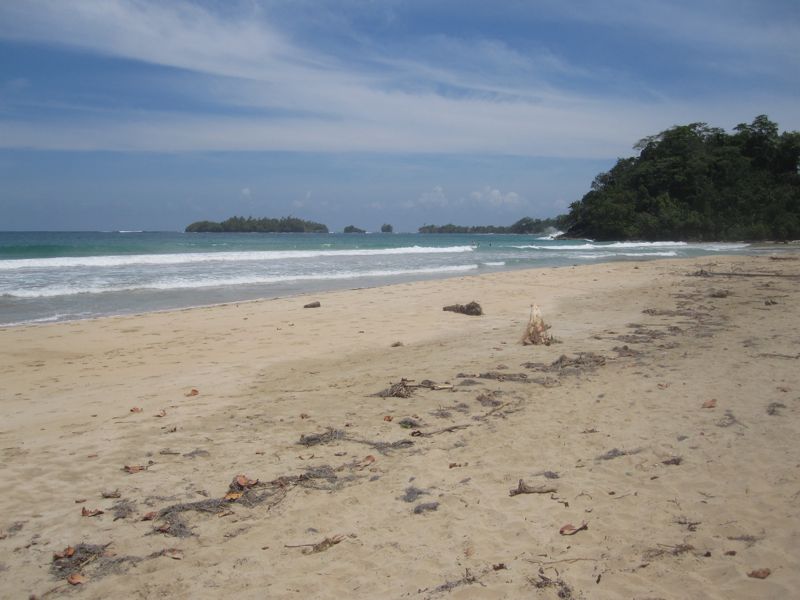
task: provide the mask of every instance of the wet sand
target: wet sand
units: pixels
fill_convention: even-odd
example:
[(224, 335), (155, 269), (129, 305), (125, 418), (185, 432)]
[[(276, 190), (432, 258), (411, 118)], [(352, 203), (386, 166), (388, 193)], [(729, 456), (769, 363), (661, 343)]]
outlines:
[[(0, 597), (264, 598), (786, 598), (800, 588), (800, 329), (800, 259), (787, 253), (782, 261), (764, 257), (714, 257), (511, 272), (170, 312), (0, 330), (0, 478)], [(532, 302), (539, 305), (558, 342), (547, 346), (520, 345)], [(486, 314), (476, 317), (441, 311), (443, 305), (479, 301)], [(406, 378), (403, 397), (375, 395)]]

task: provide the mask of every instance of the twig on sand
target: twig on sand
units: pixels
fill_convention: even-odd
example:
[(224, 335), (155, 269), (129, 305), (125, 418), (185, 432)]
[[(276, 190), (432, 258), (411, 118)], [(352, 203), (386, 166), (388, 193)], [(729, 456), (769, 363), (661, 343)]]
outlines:
[(336, 535), (334, 536), (325, 538), (321, 541), (316, 543), (291, 545), (284, 545), (285, 548), (301, 548), (299, 547), (307, 548), (302, 551), (303, 554), (310, 554), (324, 551), (340, 543), (345, 539), (345, 535)]
[(411, 433), (412, 436), (417, 437), (430, 437), (434, 435), (451, 432), (463, 429), (470, 427), (470, 424), (461, 424), (447, 427), (437, 430), (429, 432), (423, 432), (419, 430), (416, 430)]
[(557, 488), (551, 485), (543, 484), (531, 486), (525, 483), (524, 480), (520, 479), (517, 488), (509, 490), (509, 496), (515, 496), (519, 494), (540, 494), (553, 493), (557, 492)]

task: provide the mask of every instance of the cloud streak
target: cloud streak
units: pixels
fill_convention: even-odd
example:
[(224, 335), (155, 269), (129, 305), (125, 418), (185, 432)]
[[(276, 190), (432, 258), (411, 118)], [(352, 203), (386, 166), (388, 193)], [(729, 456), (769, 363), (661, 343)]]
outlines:
[[(401, 153), (477, 153), (567, 157), (607, 157), (625, 154), (638, 138), (677, 123), (705, 119), (728, 125), (752, 118), (754, 102), (766, 99), (764, 108), (774, 119), (796, 114), (793, 97), (741, 97), (720, 107), (714, 97), (700, 105), (663, 94), (661, 100), (640, 101), (621, 93), (601, 94), (588, 88), (578, 93), (552, 82), (559, 77), (571, 77), (585, 84), (596, 76), (541, 47), (532, 56), (493, 38), (470, 39), (444, 35), (422, 36), (417, 53), (397, 57), (378, 48), (360, 63), (299, 43), (269, 20), (268, 4), (240, 4), (223, 16), (194, 4), (149, 2), (145, 0), (35, 0), (0, 5), (0, 39), (54, 45), (181, 70), (190, 74), (180, 93), (213, 99), (221, 110), (210, 112), (195, 110), (112, 109), (67, 111), (67, 118), (42, 120), (34, 114), (0, 115), (0, 148), (181, 152), (192, 151), (396, 152)], [(552, 14), (575, 20), (593, 15), (610, 22), (666, 31), (661, 22), (675, 22), (682, 4), (667, 1), (648, 13), (632, 2), (616, 0), (606, 15), (588, 4), (580, 11), (544, 2)], [(745, 36), (740, 22), (726, 21), (714, 39), (736, 31), (754, 47), (766, 46), (770, 52), (796, 49), (779, 28), (779, 40), (767, 45), (768, 29), (758, 27)], [(693, 39), (701, 34), (695, 25), (680, 30)]]

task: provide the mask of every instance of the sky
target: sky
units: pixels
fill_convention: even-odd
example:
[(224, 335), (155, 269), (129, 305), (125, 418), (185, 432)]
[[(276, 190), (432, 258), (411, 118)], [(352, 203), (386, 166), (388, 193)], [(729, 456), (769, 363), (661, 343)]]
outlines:
[(325, 223), (334, 231), (351, 224), (373, 231), (390, 222), (397, 231), (414, 231), (423, 224), (509, 224), (524, 216), (547, 217), (564, 213), (617, 158), (633, 155), (636, 141), (678, 124), (701, 122), (728, 130), (765, 113), (784, 130), (800, 130), (800, 3), (796, 0), (496, 0), (69, 0), (9, 0), (0, 2), (0, 230), (181, 230), (193, 220), (222, 220), (232, 215), (295, 216)]

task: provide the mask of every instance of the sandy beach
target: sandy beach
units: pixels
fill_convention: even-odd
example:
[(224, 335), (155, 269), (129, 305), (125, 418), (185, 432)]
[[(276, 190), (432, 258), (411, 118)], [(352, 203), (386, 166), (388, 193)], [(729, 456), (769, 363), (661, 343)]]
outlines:
[[(0, 329), (0, 479), (0, 597), (162, 598), (789, 598), (800, 588), (800, 255), (789, 253), (774, 257), (710, 257), (510, 272), (133, 316)], [(539, 305), (556, 344), (524, 347), (520, 342), (533, 303)], [(485, 314), (477, 317), (442, 311), (443, 305), (479, 301)]]

